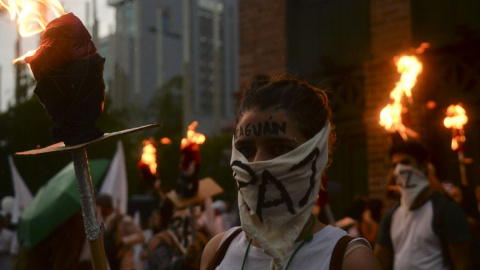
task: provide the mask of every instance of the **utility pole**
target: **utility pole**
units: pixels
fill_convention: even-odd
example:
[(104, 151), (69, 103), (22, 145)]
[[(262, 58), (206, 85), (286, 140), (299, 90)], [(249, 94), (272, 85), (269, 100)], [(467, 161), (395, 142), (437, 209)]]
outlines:
[(220, 0), (214, 0), (212, 25), (213, 27), (213, 60), (214, 64), (213, 73), (214, 78), (213, 83), (213, 92), (214, 98), (213, 102), (214, 108), (214, 132), (219, 134), (220, 130), (222, 111), (222, 70), (221, 49), (220, 26), (220, 16), (223, 10), (223, 6)]
[(2, 67), (0, 64), (0, 114), (2, 111), (2, 99), (3, 95), (2, 90)]
[(93, 21), (92, 35), (92, 39), (95, 44), (98, 44), (99, 37), (98, 36), (98, 24), (97, 11), (97, 7), (96, 0), (92, 0), (93, 2), (93, 17), (94, 23)]
[(182, 33), (183, 41), (183, 76), (182, 93), (183, 130), (185, 135), (187, 128), (191, 122), (192, 106), (192, 102), (191, 98), (192, 94), (192, 77), (191, 52), (191, 21), (192, 17), (191, 8), (191, 0), (183, 0), (182, 6), (183, 10), (183, 35)]
[(164, 63), (163, 56), (163, 24), (162, 22), (163, 10), (161, 7), (157, 7), (156, 12), (156, 67), (156, 78), (157, 76), (156, 83), (157, 91), (159, 91), (161, 95), (165, 93), (160, 92), (163, 84), (164, 83), (163, 78), (163, 66), (164, 68), (163, 61)]
[[(21, 80), (22, 76), (22, 65), (23, 65), (20, 61), (16, 63), (15, 64), (15, 105), (19, 104), (23, 96), (25, 96), (24, 90), (22, 86)], [(21, 35), (20, 35), (17, 30), (17, 39), (15, 43), (15, 58), (17, 58), (21, 56)]]

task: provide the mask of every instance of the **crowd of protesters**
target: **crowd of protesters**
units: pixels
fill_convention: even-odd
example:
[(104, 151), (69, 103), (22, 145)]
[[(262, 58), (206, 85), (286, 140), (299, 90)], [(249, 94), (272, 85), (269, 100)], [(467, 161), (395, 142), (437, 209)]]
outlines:
[[(480, 185), (474, 188), (452, 183), (440, 183), (430, 162), (428, 151), (421, 142), (413, 140), (392, 143), (389, 155), (392, 168), (387, 177), (388, 186), (386, 195), (399, 201), (393, 208), (385, 208), (382, 198), (361, 197), (354, 199), (345, 216), (336, 220), (325, 200), (329, 193), (328, 184), (322, 172), (327, 163), (330, 131), (328, 98), (321, 90), (292, 78), (281, 77), (277, 79), (265, 78), (252, 84), (250, 90), (242, 94), (233, 145), (232, 166), (240, 190), (238, 202), (227, 197), (206, 199), (189, 208), (177, 208), (171, 200), (162, 195), (151, 213), (147, 226), (143, 226), (127, 214), (120, 215), (112, 205), (112, 197), (100, 193), (96, 199), (105, 229), (103, 236), (109, 269), (150, 270), (230, 269), (235, 263), (235, 268), (256, 269), (286, 269), (297, 252), (303, 247), (293, 265), (305, 265), (305, 258), (320, 252), (317, 245), (324, 245), (329, 251), (321, 255), (329, 264), (340, 261), (340, 269), (355, 269), (361, 265), (371, 269), (479, 269), (480, 239)], [(15, 233), (7, 212), (2, 210), (0, 217), (0, 269), (22, 269), (22, 263), (15, 263), (15, 259), (28, 259), (28, 257), (15, 257)], [(295, 115), (307, 102), (299, 102), (300, 107), (292, 106), (292, 99), (309, 99), (326, 110), (326, 115), (315, 128), (301, 125), (303, 114), (297, 119)], [(309, 172), (318, 170), (317, 179), (312, 179), (309, 173), (294, 174), (300, 180), (292, 185), (283, 175), (290, 175), (292, 170), (284, 172), (282, 167), (313, 157), (319, 168), (305, 168)], [(295, 190), (307, 190), (314, 193), (303, 206), (291, 205), (290, 214), (269, 209), (285, 204), (294, 197)], [(276, 134), (270, 129), (252, 138), (241, 129), (257, 121), (278, 129)], [(340, 240), (349, 235), (339, 259), (333, 255)], [(256, 170), (260, 171), (265, 186), (253, 186)], [(336, 237), (328, 241), (318, 240), (324, 229)], [(292, 229), (296, 230), (294, 235), (288, 239), (289, 245), (282, 249), (285, 235)], [(82, 262), (70, 269), (91, 269), (91, 264)], [(276, 138), (283, 128), (285, 135), (277, 141), (270, 141), (272, 133)], [(279, 192), (267, 193), (266, 184), (272, 184)], [(294, 216), (285, 222), (282, 216)], [(80, 214), (72, 224), (79, 224)], [(282, 93), (284, 100), (274, 95)], [(329, 216), (324, 222), (320, 215)], [(294, 226), (283, 226), (295, 221)], [(76, 242), (82, 244), (84, 236)], [(309, 257), (309, 269), (311, 261), (317, 259)], [(263, 189), (263, 196), (256, 196)], [(342, 261), (347, 263), (341, 268)]]

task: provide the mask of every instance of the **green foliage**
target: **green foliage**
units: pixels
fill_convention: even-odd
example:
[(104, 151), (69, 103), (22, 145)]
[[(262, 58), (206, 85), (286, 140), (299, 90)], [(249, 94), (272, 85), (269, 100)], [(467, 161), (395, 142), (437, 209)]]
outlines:
[[(157, 153), (157, 173), (162, 182), (162, 189), (169, 190), (174, 187), (180, 172), (179, 168), (180, 156), (180, 143), (183, 136), (182, 131), (182, 98), (181, 94), (182, 78), (179, 76), (173, 78), (162, 87), (152, 101), (148, 109), (148, 113), (153, 120), (162, 124), (161, 128), (156, 130), (152, 137), (156, 143)], [(160, 140), (165, 137), (171, 139), (171, 144), (167, 145), (160, 144)]]
[[(180, 158), (180, 142), (183, 137), (182, 118), (181, 77), (175, 77), (161, 88), (158, 95), (152, 99), (151, 105), (141, 115), (147, 115), (148, 120), (141, 117), (136, 122), (146, 123), (157, 122), (162, 124), (161, 128), (148, 130), (123, 136), (87, 146), (88, 159), (103, 158), (112, 159), (116, 151), (117, 141), (121, 140), (124, 147), (129, 193), (136, 194), (148, 192), (148, 186), (143, 180), (137, 165), (141, 158), (142, 152), (142, 141), (151, 138), (155, 141), (157, 150), (158, 176), (162, 181), (162, 186), (165, 191), (174, 187), (180, 172), (179, 168)], [(48, 146), (54, 143), (50, 133), (50, 128), (54, 126), (37, 97), (33, 95), (30, 99), (11, 108), (6, 112), (0, 115), (0, 181), (0, 197), (13, 194), (12, 182), (7, 157), (17, 152)], [(234, 194), (236, 187), (229, 164), (231, 135), (221, 135), (215, 137), (207, 138), (206, 142), (200, 148), (202, 163), (200, 169), (200, 178), (211, 177), (217, 181), (225, 190), (229, 194)], [(36, 156), (14, 156), (15, 165), (30, 190), (33, 194), (60, 170), (72, 160), (69, 152), (58, 152)], [(134, 127), (128, 126), (131, 109), (113, 110), (110, 105), (110, 101), (107, 95), (103, 114), (97, 121), (97, 127), (108, 133)], [(172, 143), (168, 145), (162, 145), (159, 140), (165, 136), (171, 139)]]
[[(54, 144), (50, 131), (54, 124), (47, 115), (45, 109), (34, 94), (30, 99), (11, 108), (6, 112), (0, 115), (0, 180), (0, 197), (7, 195), (13, 195), (13, 191), (11, 174), (8, 162), (8, 155), (13, 156), (15, 164), (21, 176), (24, 180), (30, 191), (35, 194), (37, 190), (67, 164), (72, 160), (69, 152), (61, 152), (45, 154), (38, 156), (14, 156), (14, 153), (34, 149), (38, 146), (43, 147)], [(121, 130), (126, 127), (121, 120), (123, 115), (122, 111), (117, 113), (110, 110), (109, 104), (109, 100), (107, 99), (103, 115), (97, 120), (97, 126), (105, 132), (111, 132)], [(113, 139), (96, 144), (87, 147), (87, 154), (89, 159), (100, 158), (105, 158), (112, 159), (115, 152), (117, 140)], [(125, 152), (130, 153), (135, 146), (132, 142), (133, 141), (128, 135), (120, 138), (122, 140)], [(132, 168), (127, 166), (127, 174), (132, 172), (137, 168)], [(130, 159), (127, 153), (126, 154), (126, 160)]]
[(13, 194), (13, 190), (10, 171), (7, 156), (13, 156), (16, 167), (32, 193), (34, 194), (38, 188), (55, 174), (59, 170), (69, 162), (69, 157), (67, 153), (62, 153), (53, 155), (49, 154), (44, 155), (40, 158), (27, 156), (14, 156), (14, 153), (37, 148), (37, 146), (45, 147), (53, 143), (50, 133), (50, 129), (53, 125), (36, 96), (32, 96), (30, 99), (9, 109), (8, 111), (0, 115), (0, 140), (2, 143), (0, 147), (0, 177), (1, 197)]
[[(157, 143), (157, 162), (158, 166), (157, 170), (159, 178), (162, 180), (162, 189), (168, 190), (174, 187), (180, 174), (179, 166), (180, 162), (180, 143), (182, 138), (187, 134), (183, 134), (182, 119), (182, 98), (181, 93), (182, 81), (182, 77), (174, 77), (161, 88), (158, 95), (152, 102), (149, 111), (156, 121), (164, 125), (153, 136), (156, 142), (159, 142), (161, 138), (166, 137), (170, 138), (172, 142), (170, 145), (162, 145)], [(226, 192), (230, 193), (235, 192), (236, 187), (229, 164), (230, 159), (231, 135), (221, 135), (215, 137), (207, 138), (206, 142), (200, 146), (200, 152), (202, 161), (199, 174), (199, 178), (211, 177), (224, 188)]]

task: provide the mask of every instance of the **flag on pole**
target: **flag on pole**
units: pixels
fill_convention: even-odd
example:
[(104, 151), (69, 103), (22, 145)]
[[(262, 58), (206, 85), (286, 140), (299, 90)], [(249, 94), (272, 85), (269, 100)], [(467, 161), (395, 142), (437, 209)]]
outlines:
[(33, 196), (24, 182), (17, 169), (15, 165), (11, 156), (8, 156), (8, 159), (12, 178), (14, 193), (14, 202), (12, 214), (12, 220), (11, 220), (13, 224), (17, 224), (20, 216), (23, 211), (33, 200)]
[(100, 189), (100, 193), (108, 194), (112, 197), (113, 207), (117, 210), (122, 214), (126, 214), (127, 212), (128, 189), (127, 182), (127, 177), (124, 152), (123, 146), (120, 140), (117, 143), (117, 149), (112, 161), (109, 169), (105, 177), (102, 185)]

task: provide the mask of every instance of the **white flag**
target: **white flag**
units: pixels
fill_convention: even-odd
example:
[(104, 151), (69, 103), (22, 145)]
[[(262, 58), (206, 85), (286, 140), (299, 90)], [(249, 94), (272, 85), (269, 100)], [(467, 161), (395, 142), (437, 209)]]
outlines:
[(12, 223), (17, 224), (20, 216), (24, 209), (32, 202), (33, 198), (28, 188), (24, 182), (17, 169), (15, 165), (11, 156), (8, 156), (8, 160), (9, 162), (12, 179), (14, 191), (14, 204), (12, 214)]
[(125, 158), (124, 153), (123, 146), (120, 140), (117, 143), (117, 150), (106, 175), (102, 185), (100, 189), (100, 193), (104, 193), (109, 195), (112, 197), (112, 201), (114, 208), (122, 214), (126, 214), (127, 212), (128, 189), (127, 182), (127, 176), (125, 162)]

